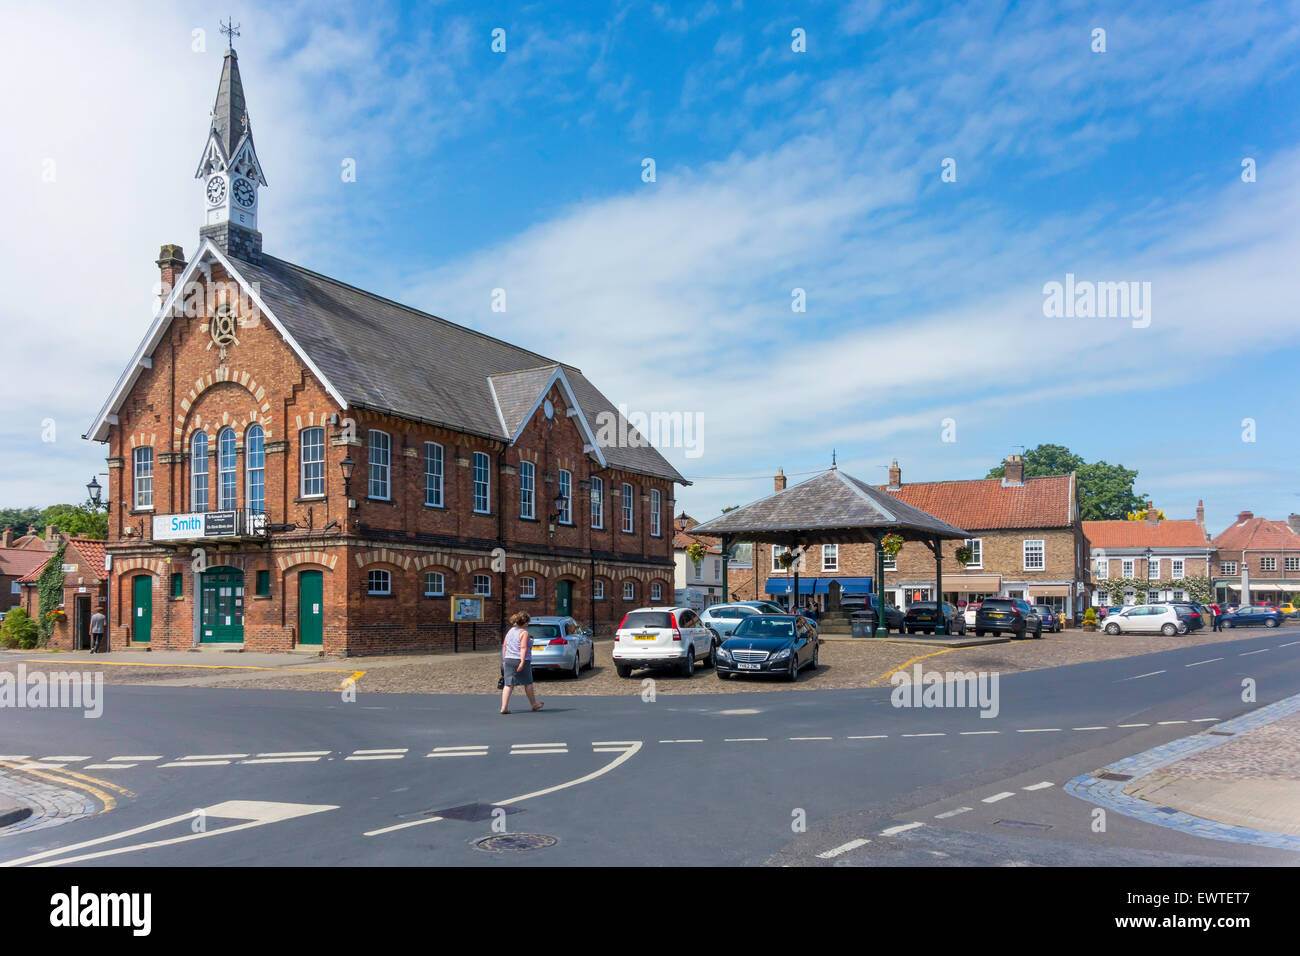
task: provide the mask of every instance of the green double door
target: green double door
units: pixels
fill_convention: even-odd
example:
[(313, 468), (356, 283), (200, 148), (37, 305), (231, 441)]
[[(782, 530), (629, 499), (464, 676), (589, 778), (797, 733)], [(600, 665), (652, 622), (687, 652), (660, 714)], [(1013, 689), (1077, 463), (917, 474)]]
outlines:
[(243, 572), (235, 568), (222, 567), (210, 569), (202, 574), (200, 590), (201, 600), (201, 629), (200, 638), (203, 643), (242, 643), (244, 639), (243, 629), (244, 611), (244, 587)]

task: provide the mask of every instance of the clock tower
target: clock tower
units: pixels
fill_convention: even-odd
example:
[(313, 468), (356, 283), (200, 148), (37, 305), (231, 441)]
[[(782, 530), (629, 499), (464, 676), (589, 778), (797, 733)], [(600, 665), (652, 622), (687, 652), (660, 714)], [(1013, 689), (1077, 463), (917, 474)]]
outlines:
[(255, 151), (233, 39), (238, 31), (230, 30), (232, 46), (226, 51), (209, 134), (196, 175), (203, 183), (203, 223), (199, 236), (211, 239), (223, 252), (253, 261), (261, 256), (262, 238), (257, 226), (258, 188), (267, 185)]

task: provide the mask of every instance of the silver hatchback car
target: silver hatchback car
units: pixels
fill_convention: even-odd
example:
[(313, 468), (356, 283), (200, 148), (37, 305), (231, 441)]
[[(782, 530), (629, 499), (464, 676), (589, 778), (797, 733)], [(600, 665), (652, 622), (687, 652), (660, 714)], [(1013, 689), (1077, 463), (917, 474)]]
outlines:
[(580, 676), (581, 671), (594, 666), (594, 643), (590, 629), (582, 629), (573, 617), (559, 616), (533, 616), (526, 628), (530, 636), (532, 668), (536, 670), (551, 670), (563, 672), (574, 678)]

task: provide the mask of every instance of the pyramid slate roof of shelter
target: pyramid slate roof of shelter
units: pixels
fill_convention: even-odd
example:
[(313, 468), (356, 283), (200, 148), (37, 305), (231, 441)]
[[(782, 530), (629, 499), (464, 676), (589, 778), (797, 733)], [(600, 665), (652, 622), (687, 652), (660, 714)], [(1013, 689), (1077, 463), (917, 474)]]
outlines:
[(823, 474), (691, 528), (691, 535), (726, 536), (750, 541), (786, 544), (806, 539), (818, 543), (848, 543), (867, 540), (877, 533), (897, 533), (906, 538), (966, 538), (967, 532), (832, 467)]

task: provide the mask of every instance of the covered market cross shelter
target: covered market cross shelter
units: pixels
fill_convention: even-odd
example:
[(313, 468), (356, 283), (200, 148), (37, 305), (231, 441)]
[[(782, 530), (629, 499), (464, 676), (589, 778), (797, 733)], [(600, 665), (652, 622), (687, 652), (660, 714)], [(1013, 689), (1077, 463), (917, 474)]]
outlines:
[[(767, 543), (801, 551), (814, 544), (874, 544), (876, 557), (875, 589), (879, 607), (884, 608), (884, 537), (893, 533), (907, 542), (922, 542), (935, 554), (936, 594), (942, 595), (942, 540), (969, 538), (971, 534), (832, 467), (825, 473), (691, 528), (692, 535), (720, 538), (723, 553), (722, 582), (724, 596), (728, 594), (728, 564), (731, 545), (741, 542)], [(876, 636), (887, 636), (884, 614), (876, 614)], [(795, 569), (793, 588), (798, 595), (798, 573)]]

